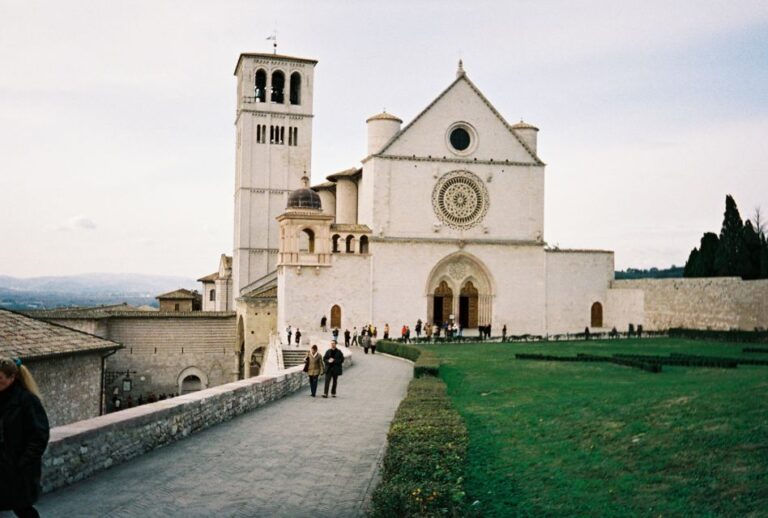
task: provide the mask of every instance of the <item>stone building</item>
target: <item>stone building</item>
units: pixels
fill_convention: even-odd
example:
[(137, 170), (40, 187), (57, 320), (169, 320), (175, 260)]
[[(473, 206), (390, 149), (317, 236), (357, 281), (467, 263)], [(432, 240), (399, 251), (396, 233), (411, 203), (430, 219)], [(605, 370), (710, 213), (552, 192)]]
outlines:
[(110, 308), (85, 308), (72, 310), (52, 310), (29, 312), (45, 321), (80, 330), (123, 344), (123, 348), (106, 359), (105, 390), (109, 396), (118, 395), (125, 401), (129, 395), (135, 403), (140, 395), (145, 399), (151, 394), (179, 394), (223, 384), (240, 379), (238, 352), (236, 348), (236, 325), (235, 312), (172, 311), (141, 311)]
[(102, 399), (106, 360), (124, 347), (117, 342), (0, 308), (0, 356), (20, 359), (28, 366), (40, 388), (44, 405), (52, 426), (58, 426), (101, 415), (103, 407)]
[(222, 254), (220, 258), (219, 267), (218, 271), (198, 279), (202, 284), (202, 311), (234, 311), (234, 302), (232, 284), (232, 257)]
[(200, 294), (196, 291), (192, 291), (185, 289), (177, 289), (177, 290), (159, 295), (155, 298), (159, 301), (159, 309), (163, 312), (181, 312), (198, 311), (202, 309), (202, 299)]

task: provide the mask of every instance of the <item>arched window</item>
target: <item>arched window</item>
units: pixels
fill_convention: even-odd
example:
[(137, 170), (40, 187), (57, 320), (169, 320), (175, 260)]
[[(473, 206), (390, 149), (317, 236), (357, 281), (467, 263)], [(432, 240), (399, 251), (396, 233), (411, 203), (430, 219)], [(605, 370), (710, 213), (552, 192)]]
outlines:
[(353, 235), (349, 235), (346, 239), (346, 253), (354, 253), (354, 237)]
[(301, 101), (301, 75), (297, 72), (293, 72), (290, 77), (290, 105), (299, 105)]
[(359, 250), (361, 254), (366, 254), (368, 253), (369, 245), (368, 237), (363, 235), (360, 239), (359, 246)]
[(339, 245), (340, 236), (336, 233), (332, 238), (332, 252), (334, 253), (338, 253), (340, 252)]
[(284, 104), (285, 77), (283, 72), (278, 70), (272, 73), (271, 90), (271, 94), (270, 98), (271, 102), (275, 103)]
[(215, 289), (211, 289), (209, 293), (209, 301), (215, 301), (216, 299), (216, 294)]
[(303, 229), (299, 237), (299, 251), (307, 253), (314, 253), (314, 244), (315, 239), (314, 232), (310, 229)]
[(201, 390), (202, 388), (202, 382), (198, 376), (194, 375), (187, 375), (183, 380), (181, 386), (181, 394), (185, 394)]
[(256, 71), (255, 80), (255, 87), (254, 94), (256, 102), (266, 102), (266, 97), (267, 75), (266, 70), (260, 69)]
[(591, 308), (591, 328), (598, 328), (603, 327), (603, 309), (601, 303), (595, 301)]

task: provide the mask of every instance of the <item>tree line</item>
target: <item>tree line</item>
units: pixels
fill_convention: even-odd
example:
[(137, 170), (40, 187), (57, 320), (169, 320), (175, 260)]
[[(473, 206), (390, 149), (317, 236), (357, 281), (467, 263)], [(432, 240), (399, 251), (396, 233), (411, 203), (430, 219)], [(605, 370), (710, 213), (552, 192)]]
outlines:
[(765, 223), (762, 219), (759, 208), (755, 210), (754, 221), (742, 221), (738, 208), (732, 196), (727, 195), (723, 223), (719, 235), (712, 232), (705, 232), (701, 239), (700, 246), (692, 250), (684, 267), (684, 277), (738, 276), (745, 280), (768, 278), (768, 242), (765, 231)]

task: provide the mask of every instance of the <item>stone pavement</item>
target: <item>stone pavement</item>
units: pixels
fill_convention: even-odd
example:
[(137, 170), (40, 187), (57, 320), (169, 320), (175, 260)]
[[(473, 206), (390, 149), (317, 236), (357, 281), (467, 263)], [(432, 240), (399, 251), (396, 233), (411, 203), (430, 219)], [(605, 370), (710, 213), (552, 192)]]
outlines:
[(298, 393), (96, 475), (92, 478), (44, 496), (37, 506), (43, 516), (104, 516), (115, 517), (226, 516), (345, 517), (362, 515), (378, 474), (378, 463), (385, 447), (388, 427), (412, 377), (412, 365), (402, 360), (381, 355), (364, 355), (360, 348), (353, 348), (353, 365), (339, 379), (338, 398), (311, 398), (307, 387)]

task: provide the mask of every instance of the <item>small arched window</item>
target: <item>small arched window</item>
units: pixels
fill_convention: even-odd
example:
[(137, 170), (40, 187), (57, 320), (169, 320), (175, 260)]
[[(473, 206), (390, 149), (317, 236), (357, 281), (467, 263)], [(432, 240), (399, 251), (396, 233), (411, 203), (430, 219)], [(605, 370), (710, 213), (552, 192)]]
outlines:
[(209, 301), (215, 301), (216, 299), (216, 294), (215, 289), (211, 289), (209, 293)]
[(346, 239), (346, 253), (354, 253), (354, 237), (353, 235), (349, 235)]
[(188, 375), (183, 379), (181, 389), (181, 394), (187, 394), (191, 392), (200, 391), (203, 387), (202, 382), (198, 376), (194, 375)]
[(336, 233), (332, 238), (332, 252), (334, 253), (338, 253), (340, 252), (339, 245), (340, 236)]
[(258, 69), (255, 75), (255, 85), (254, 94), (256, 102), (266, 102), (267, 73), (264, 69)]
[(299, 238), (299, 251), (306, 253), (314, 253), (315, 247), (315, 239), (314, 232), (310, 229), (303, 229), (300, 234)]
[(299, 105), (301, 102), (301, 75), (297, 72), (293, 72), (290, 77), (290, 105)]
[(270, 100), (274, 103), (283, 104), (284, 102), (285, 76), (283, 72), (278, 70), (272, 73), (271, 89), (271, 93)]
[(363, 236), (360, 238), (359, 245), (359, 250), (361, 254), (366, 254), (368, 253), (369, 245), (369, 241), (367, 236)]

